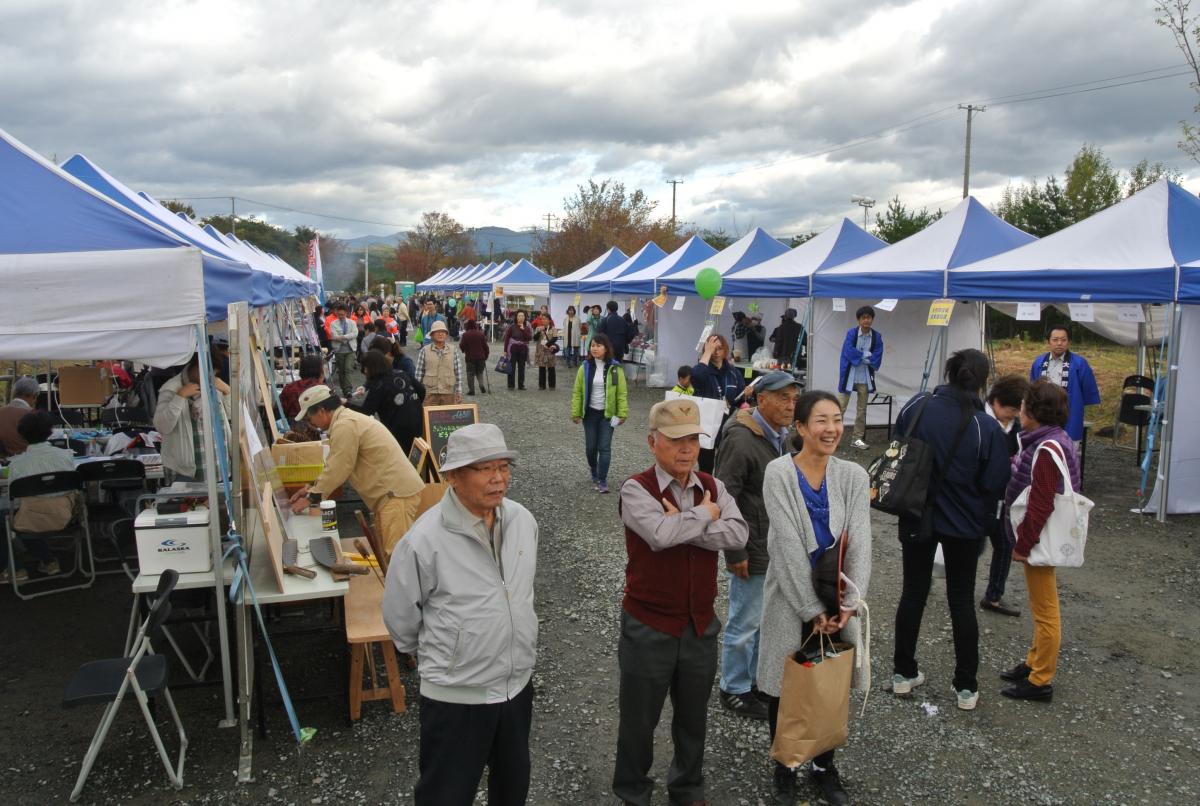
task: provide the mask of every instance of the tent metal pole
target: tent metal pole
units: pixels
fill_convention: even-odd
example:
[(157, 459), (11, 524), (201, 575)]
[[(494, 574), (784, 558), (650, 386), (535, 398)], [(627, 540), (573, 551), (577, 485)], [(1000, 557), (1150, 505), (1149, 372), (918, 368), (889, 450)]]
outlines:
[(223, 572), (222, 537), (220, 530), (220, 502), (216, 469), (215, 418), (221, 416), (221, 412), (211, 410), (211, 382), (213, 368), (204, 325), (196, 325), (197, 335), (197, 349), (199, 353), (201, 397), (205, 419), (204, 439), (205, 479), (210, 504), (209, 509), (211, 547), (214, 567), (216, 607), (223, 687), (223, 694), (225, 717), (219, 723), (219, 727), (232, 727), (237, 724), (233, 706), (232, 676), (226, 615)]
[[(239, 459), (230, 463), (233, 501), (232, 510), (236, 519), (236, 528), (246, 537), (245, 525), (246, 521), (242, 488), (242, 465), (240, 459), (241, 432), (245, 425), (237, 414), (242, 410), (241, 374), (244, 357), (241, 350), (241, 339), (244, 332), (246, 303), (236, 303), (229, 306), (228, 315), (230, 346), (230, 395), (231, 409), (236, 415), (230, 418), (229, 444), (238, 446)], [(239, 602), (235, 610), (235, 638), (238, 648), (238, 667), (237, 671), (239, 746), (238, 781), (242, 783), (251, 781), (251, 770), (253, 734), (250, 728), (253, 665), (246, 608)]]
[(1177, 382), (1178, 378), (1179, 344), (1181, 330), (1182, 308), (1176, 301), (1172, 306), (1167, 368), (1168, 382), (1165, 419), (1163, 426), (1163, 437), (1159, 457), (1158, 477), (1160, 493), (1156, 515), (1156, 520), (1160, 523), (1166, 523), (1169, 498), (1169, 487)]

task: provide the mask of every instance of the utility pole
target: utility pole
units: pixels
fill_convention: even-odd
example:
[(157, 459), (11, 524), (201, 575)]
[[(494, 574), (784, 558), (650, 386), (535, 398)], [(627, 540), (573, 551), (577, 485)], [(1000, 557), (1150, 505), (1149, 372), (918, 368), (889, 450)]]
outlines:
[(682, 180), (667, 180), (672, 186), (672, 201), (671, 224), (671, 230), (674, 234), (676, 227), (676, 189), (678, 184), (683, 184)]
[(985, 106), (975, 106), (970, 104), (964, 105), (960, 104), (958, 108), (967, 110), (965, 145), (964, 178), (963, 176), (963, 198), (965, 199), (969, 194), (970, 162), (971, 152), (972, 127), (973, 113), (987, 110)]
[(488, 256), (489, 260), (489, 264), (492, 261), (494, 249), (494, 241), (489, 241), (489, 252)]
[(231, 234), (236, 238), (236, 201), (235, 197), (230, 197), (231, 207)]
[(550, 234), (552, 226), (552, 221), (557, 221), (558, 217), (552, 213), (547, 213), (544, 217), (546, 220), (546, 230), (547, 236)]
[(364, 296), (369, 295), (369, 243), (364, 248)]

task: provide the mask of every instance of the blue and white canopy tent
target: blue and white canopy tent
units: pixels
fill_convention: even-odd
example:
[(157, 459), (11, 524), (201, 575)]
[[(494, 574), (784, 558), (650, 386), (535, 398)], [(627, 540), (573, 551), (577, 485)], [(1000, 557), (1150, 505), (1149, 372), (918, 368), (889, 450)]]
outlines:
[[(660, 277), (656, 284), (659, 291), (665, 286), (669, 297), (667, 304), (657, 310), (657, 350), (653, 369), (650, 374), (652, 381), (667, 385), (673, 382), (674, 368), (684, 364), (693, 365), (697, 359), (697, 342), (708, 318), (709, 302), (699, 297), (695, 290), (695, 278), (702, 269), (710, 267), (726, 276), (789, 252), (789, 247), (759, 228), (755, 228), (727, 248), (708, 258)], [(713, 333), (721, 333), (729, 340), (733, 308), (727, 299), (725, 311), (718, 321)], [(763, 310), (764, 321), (776, 321), (787, 306), (784, 300), (770, 300)], [(674, 297), (686, 297), (682, 311), (674, 309)]]
[[(572, 294), (556, 293), (552, 282), (552, 301), (551, 312), (556, 322), (562, 321), (566, 314), (566, 306), (575, 304), (577, 311), (586, 306), (599, 305), (603, 308), (609, 300), (614, 298), (611, 291), (611, 284), (613, 280), (632, 274), (658, 262), (667, 257), (667, 253), (652, 242), (648, 242), (631, 256), (604, 270), (595, 272), (576, 282), (576, 291)], [(579, 296), (579, 304), (575, 303), (575, 296)]]
[(581, 267), (561, 277), (552, 279), (550, 288), (551, 296), (549, 305), (552, 317), (556, 323), (563, 320), (567, 306), (573, 304), (576, 295), (580, 293), (579, 282), (604, 273), (628, 261), (628, 256), (615, 245)]
[(692, 236), (679, 247), (664, 258), (646, 268), (634, 271), (610, 281), (610, 294), (615, 298), (634, 296), (654, 296), (657, 292), (658, 279), (664, 276), (698, 264), (707, 260), (717, 254), (717, 250), (697, 236)]
[(512, 268), (513, 264), (510, 261), (506, 260), (485, 272), (480, 274), (475, 277), (464, 282), (463, 291), (469, 293), (491, 292), (492, 288), (491, 281), (496, 277), (505, 273)]
[[(248, 289), (248, 270), (240, 264), (213, 262), (224, 271), (207, 274), (202, 252), (165, 228), (117, 204), (66, 173), (0, 129), (0, 290), (0, 361), (128, 359), (163, 367), (185, 363), (205, 340), (205, 320), (217, 304), (209, 295), (230, 299), (239, 289)], [(224, 690), (223, 705), (226, 722), (234, 720), (229, 642), (220, 573), (214, 587)], [(218, 501), (215, 450), (212, 439), (204, 440), (207, 490), (211, 501)], [(203, 433), (215, 434), (209, 373), (201, 372)], [(218, 518), (212, 518), (210, 536), (215, 567), (221, 569), (221, 538)]]
[(505, 297), (519, 296), (528, 297), (548, 298), (550, 293), (549, 286), (553, 278), (539, 269), (527, 260), (523, 258), (507, 270), (499, 274), (491, 280), (492, 289), (501, 288)]
[[(809, 375), (811, 388), (837, 391), (841, 349), (847, 331), (855, 325), (855, 312), (861, 305), (872, 305), (878, 314), (874, 325), (884, 339), (885, 350), (882, 368), (875, 374), (878, 392), (893, 395), (896, 406), (901, 406), (924, 386), (923, 373), (930, 370), (929, 387), (937, 385), (944, 357), (952, 350), (983, 347), (983, 317), (978, 306), (957, 304), (943, 338), (935, 345), (932, 338), (940, 333), (927, 325), (929, 302), (945, 296), (946, 270), (1032, 242), (1035, 238), (1001, 220), (970, 196), (933, 224), (901, 241), (851, 261), (817, 271), (812, 277), (814, 297)], [(886, 411), (878, 412), (872, 406), (869, 423), (875, 424), (886, 420)]]
[[(1072, 226), (1023, 247), (949, 271), (949, 292), (959, 298), (1007, 302), (1104, 303), (1138, 304), (1151, 329), (1161, 329), (1144, 303), (1199, 302), (1195, 281), (1200, 263), (1200, 200), (1181, 187), (1164, 179), (1132, 196)], [(1164, 515), (1200, 511), (1200, 406), (1175, 404), (1200, 397), (1200, 376), (1195, 361), (1179, 361), (1181, 354), (1200, 355), (1200, 311), (1191, 304), (1180, 304), (1169, 318), (1168, 355), (1164, 402), (1164, 429), (1157, 482), (1146, 509)], [(1159, 505), (1165, 491), (1167, 503), (1165, 513)], [(1151, 464), (1144, 458), (1143, 468), (1148, 471)]]
[(728, 297), (777, 298), (810, 297), (812, 290), (812, 277), (815, 272), (839, 265), (886, 247), (886, 243), (867, 232), (844, 217), (840, 222), (791, 250), (747, 268), (730, 273), (724, 277), (721, 294)]

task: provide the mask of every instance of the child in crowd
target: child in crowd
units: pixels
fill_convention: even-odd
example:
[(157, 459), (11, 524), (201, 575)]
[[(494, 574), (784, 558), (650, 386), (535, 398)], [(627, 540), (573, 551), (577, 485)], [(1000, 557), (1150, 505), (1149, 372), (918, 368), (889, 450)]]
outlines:
[(676, 393), (693, 396), (695, 395), (695, 390), (691, 383), (691, 366), (684, 365), (679, 367), (677, 371), (677, 384), (673, 387), (672, 391)]

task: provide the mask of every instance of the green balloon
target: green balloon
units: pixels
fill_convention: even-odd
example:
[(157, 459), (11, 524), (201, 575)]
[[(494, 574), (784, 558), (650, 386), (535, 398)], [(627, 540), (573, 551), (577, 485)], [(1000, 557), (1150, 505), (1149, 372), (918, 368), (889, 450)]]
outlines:
[(705, 299), (711, 299), (718, 294), (722, 286), (723, 279), (720, 273), (716, 269), (707, 267), (700, 270), (695, 279), (695, 289), (698, 294)]

